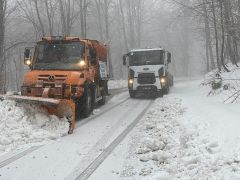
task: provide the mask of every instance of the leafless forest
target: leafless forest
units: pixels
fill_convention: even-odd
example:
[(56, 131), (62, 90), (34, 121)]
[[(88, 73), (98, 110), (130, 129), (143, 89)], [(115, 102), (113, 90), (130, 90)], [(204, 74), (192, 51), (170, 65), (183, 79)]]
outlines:
[(109, 52), (111, 72), (111, 77), (115, 79), (120, 79), (126, 77), (126, 71), (122, 65), (122, 55), (132, 48), (157, 47), (161, 46), (172, 52), (173, 56), (172, 70), (177, 77), (183, 76), (187, 77), (201, 75), (215, 68), (222, 69), (228, 71), (226, 63), (231, 62), (237, 66), (239, 60), (240, 32), (240, 0), (128, 0), (24, 0), (0, 0), (0, 56), (1, 90), (19, 90), (23, 74), (28, 68), (23, 65), (23, 55), (24, 47), (30, 47), (43, 36), (56, 35), (75, 35), (85, 38), (96, 39), (106, 44), (109, 48)]

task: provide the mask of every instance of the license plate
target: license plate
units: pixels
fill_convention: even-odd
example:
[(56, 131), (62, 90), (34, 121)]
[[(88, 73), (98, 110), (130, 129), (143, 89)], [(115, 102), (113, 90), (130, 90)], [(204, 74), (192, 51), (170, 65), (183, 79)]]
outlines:
[(146, 90), (151, 90), (151, 87), (144, 87), (141, 89)]

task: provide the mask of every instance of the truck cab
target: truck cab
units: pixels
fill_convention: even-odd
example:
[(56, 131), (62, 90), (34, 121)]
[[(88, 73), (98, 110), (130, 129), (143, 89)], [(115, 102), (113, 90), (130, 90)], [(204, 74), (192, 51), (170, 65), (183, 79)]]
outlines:
[(156, 96), (161, 96), (164, 94), (168, 94), (170, 86), (173, 86), (173, 77), (169, 71), (169, 63), (171, 63), (171, 53), (162, 48), (154, 48), (150, 49), (136, 49), (132, 50), (128, 53), (123, 56), (123, 65), (128, 66), (128, 86), (130, 97), (135, 97), (137, 93), (150, 94)]

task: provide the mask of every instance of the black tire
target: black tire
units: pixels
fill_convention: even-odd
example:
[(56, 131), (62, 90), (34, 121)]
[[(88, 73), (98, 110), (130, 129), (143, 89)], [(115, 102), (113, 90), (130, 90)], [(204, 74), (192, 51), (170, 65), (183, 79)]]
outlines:
[(168, 94), (170, 89), (169, 90), (169, 86), (165, 87), (162, 91), (162, 92), (164, 95)]
[(92, 101), (90, 102), (92, 102), (91, 106), (92, 110), (93, 111), (96, 106), (96, 90), (95, 86), (92, 86), (90, 90), (91, 90), (92, 97)]
[(106, 97), (107, 93), (106, 95), (106, 89), (105, 88), (101, 91), (101, 96), (103, 98), (99, 101), (99, 105), (104, 105), (106, 102)]
[(135, 98), (136, 94), (136, 92), (134, 91), (129, 91), (129, 94), (131, 98)]
[(92, 100), (93, 96), (92, 95), (91, 89), (88, 87), (86, 87), (84, 91), (84, 96), (83, 94), (82, 100), (80, 106), (80, 113), (81, 117), (85, 118), (89, 117), (93, 109)]
[(156, 98), (163, 97), (163, 92), (162, 91), (158, 91), (156, 97)]
[(174, 83), (173, 81), (173, 77), (171, 77), (170, 82), (170, 87), (173, 87)]
[(109, 92), (108, 85), (108, 81), (105, 81), (104, 90), (105, 88), (105, 95), (107, 96), (111, 95)]

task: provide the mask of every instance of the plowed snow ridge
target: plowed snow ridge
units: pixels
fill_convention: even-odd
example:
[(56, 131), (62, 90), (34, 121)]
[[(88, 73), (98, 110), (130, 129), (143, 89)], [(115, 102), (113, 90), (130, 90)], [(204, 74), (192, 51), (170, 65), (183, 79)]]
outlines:
[(6, 152), (20, 148), (28, 146), (38, 145), (48, 143), (49, 141), (58, 139), (61, 135), (67, 132), (68, 128), (68, 123), (65, 118), (61, 119), (53, 115), (49, 115), (44, 108), (37, 105), (33, 105), (22, 103), (17, 103), (13, 101), (5, 100), (0, 102), (0, 127), (1, 131), (0, 132), (0, 155)]

